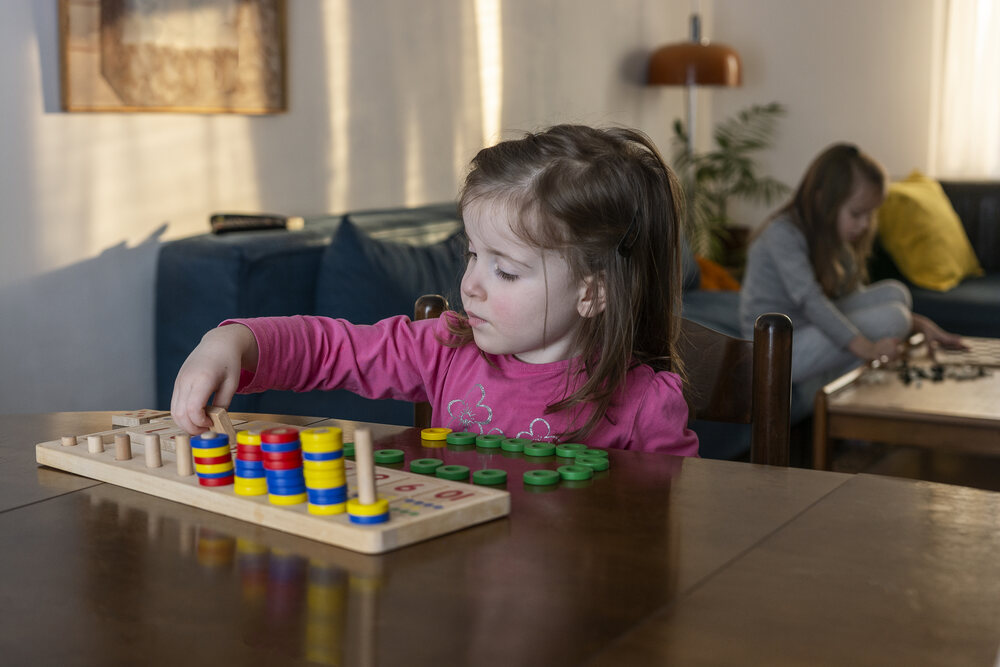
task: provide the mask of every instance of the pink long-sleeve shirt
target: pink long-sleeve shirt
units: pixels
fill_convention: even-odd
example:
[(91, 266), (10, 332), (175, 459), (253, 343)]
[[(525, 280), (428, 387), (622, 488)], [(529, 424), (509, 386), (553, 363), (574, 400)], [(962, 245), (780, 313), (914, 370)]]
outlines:
[[(428, 401), (433, 409), (433, 425), (464, 431), (554, 442), (584, 422), (586, 415), (569, 410), (546, 413), (546, 406), (566, 396), (568, 360), (544, 364), (527, 364), (510, 355), (483, 355), (474, 343), (452, 348), (439, 342), (450, 338), (445, 319), (453, 313), (440, 318), (414, 322), (400, 315), (368, 326), (323, 317), (303, 316), (228, 320), (249, 327), (259, 346), (259, 360), (255, 374), (244, 373), (238, 390), (243, 394), (272, 389), (297, 391), (347, 389), (368, 398), (391, 398), (413, 402)], [(591, 446), (697, 456), (698, 437), (686, 427), (688, 414), (678, 375), (641, 365), (629, 370), (624, 387), (585, 442)]]

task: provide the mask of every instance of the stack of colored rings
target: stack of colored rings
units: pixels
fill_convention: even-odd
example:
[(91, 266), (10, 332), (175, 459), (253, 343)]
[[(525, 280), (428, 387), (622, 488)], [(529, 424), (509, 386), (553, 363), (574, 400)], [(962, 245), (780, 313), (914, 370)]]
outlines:
[(341, 429), (334, 427), (319, 427), (303, 430), (300, 434), (303, 456), (304, 475), (308, 498), (308, 512), (318, 515), (330, 515), (343, 513), (346, 508), (347, 490)]
[(212, 487), (232, 484), (234, 480), (234, 468), (227, 435), (208, 431), (192, 438), (190, 442), (199, 485)]
[(281, 427), (264, 430), (260, 435), (262, 454), (269, 501), (277, 505), (293, 505), (306, 502), (307, 496), (302, 461), (302, 453), (298, 430), (290, 427)]
[(261, 438), (259, 433), (252, 433), (242, 429), (236, 433), (237, 447), (235, 466), (235, 483), (234, 490), (237, 495), (254, 496), (267, 494), (268, 490), (261, 448)]

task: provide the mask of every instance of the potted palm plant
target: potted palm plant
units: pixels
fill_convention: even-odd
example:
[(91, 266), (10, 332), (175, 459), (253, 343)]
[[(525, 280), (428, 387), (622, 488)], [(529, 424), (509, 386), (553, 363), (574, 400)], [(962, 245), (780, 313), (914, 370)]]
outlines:
[(729, 215), (728, 203), (735, 198), (768, 205), (791, 192), (788, 185), (762, 173), (754, 155), (772, 146), (779, 118), (785, 114), (784, 106), (775, 102), (764, 105), (754, 105), (719, 123), (713, 132), (714, 148), (705, 152), (690, 152), (687, 131), (682, 120), (675, 120), (672, 143), (674, 165), (680, 176), (686, 199), (685, 234), (694, 252), (727, 266), (741, 265), (746, 244), (747, 228), (736, 225)]

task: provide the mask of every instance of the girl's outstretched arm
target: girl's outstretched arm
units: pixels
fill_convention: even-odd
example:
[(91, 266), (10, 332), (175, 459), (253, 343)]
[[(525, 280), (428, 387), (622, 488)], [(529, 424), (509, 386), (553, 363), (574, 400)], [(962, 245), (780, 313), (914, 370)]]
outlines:
[(960, 336), (945, 331), (928, 318), (914, 313), (912, 315), (913, 329), (917, 332), (923, 333), (929, 345), (937, 344), (946, 349), (961, 350), (968, 350), (969, 348), (962, 340)]
[(213, 405), (227, 409), (239, 384), (241, 370), (256, 371), (259, 351), (255, 337), (248, 327), (238, 324), (228, 324), (206, 332), (199, 344), (186, 359), (176, 377), (171, 402), (171, 412), (176, 424), (192, 435), (211, 429), (212, 422), (204, 410), (209, 399), (214, 393)]

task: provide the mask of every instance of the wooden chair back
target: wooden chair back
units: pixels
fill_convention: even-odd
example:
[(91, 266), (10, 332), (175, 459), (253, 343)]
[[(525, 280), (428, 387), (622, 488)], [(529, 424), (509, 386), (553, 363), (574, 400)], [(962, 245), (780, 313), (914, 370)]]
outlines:
[(760, 316), (756, 322), (753, 341), (733, 337), (686, 319), (682, 320), (679, 353), (686, 374), (685, 393), (692, 419), (751, 424), (751, 463), (788, 466), (790, 439), (791, 361), (792, 327), (790, 319), (783, 314), (769, 313)]
[[(447, 301), (443, 296), (435, 294), (428, 294), (418, 298), (415, 303), (414, 320), (419, 320), (436, 318), (449, 308)], [(414, 403), (414, 425), (419, 428), (428, 428), (431, 424), (432, 409), (428, 402)]]
[[(775, 313), (762, 315), (756, 322), (753, 342), (735, 338), (686, 319), (682, 320), (679, 354), (686, 371), (685, 396), (693, 419), (751, 424), (752, 429), (751, 444), (751, 462), (773, 465), (788, 465), (790, 432), (790, 377), (792, 324), (787, 316)], [(414, 319), (419, 320), (439, 317), (448, 307), (447, 299), (439, 295), (423, 295), (415, 303)], [(415, 404), (414, 425), (422, 429), (431, 425), (431, 406), (425, 402)]]

